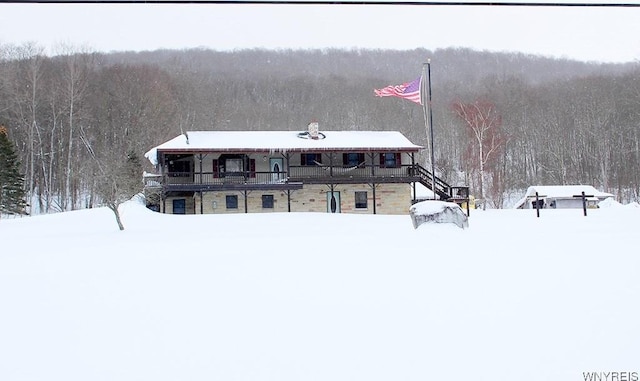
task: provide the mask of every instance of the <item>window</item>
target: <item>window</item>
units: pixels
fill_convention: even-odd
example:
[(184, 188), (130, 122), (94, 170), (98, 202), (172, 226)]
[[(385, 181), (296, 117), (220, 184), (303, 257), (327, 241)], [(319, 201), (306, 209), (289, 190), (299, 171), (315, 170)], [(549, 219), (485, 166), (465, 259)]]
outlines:
[(346, 153), (344, 154), (343, 155), (343, 165), (351, 167), (360, 165), (360, 164), (364, 163), (365, 160), (364, 153)]
[(274, 196), (272, 195), (262, 195), (262, 207), (266, 209), (268, 208), (270, 209), (274, 208)]
[(247, 176), (252, 178), (256, 177), (255, 166), (255, 159), (250, 159), (247, 155), (231, 154), (223, 154), (217, 159), (213, 159), (213, 177), (215, 178), (231, 176)]
[(238, 199), (237, 195), (226, 195), (226, 208), (229, 209), (238, 209)]
[(170, 160), (168, 166), (168, 172), (169, 176), (174, 177), (186, 177), (190, 176), (191, 170), (191, 161), (187, 160)]
[(365, 191), (356, 191), (355, 194), (355, 208), (358, 209), (364, 209), (368, 208), (367, 192)]
[(225, 172), (237, 172), (235, 173), (243, 172), (244, 168), (243, 167), (243, 160), (240, 158), (229, 158), (225, 160)]
[(321, 156), (321, 154), (317, 153), (302, 153), (301, 156), (301, 165), (304, 166), (314, 166), (319, 164), (317, 163), (322, 163)]
[(380, 156), (380, 165), (381, 167), (390, 168), (395, 168), (400, 167), (401, 163), (401, 154), (392, 152), (390, 153), (381, 153)]

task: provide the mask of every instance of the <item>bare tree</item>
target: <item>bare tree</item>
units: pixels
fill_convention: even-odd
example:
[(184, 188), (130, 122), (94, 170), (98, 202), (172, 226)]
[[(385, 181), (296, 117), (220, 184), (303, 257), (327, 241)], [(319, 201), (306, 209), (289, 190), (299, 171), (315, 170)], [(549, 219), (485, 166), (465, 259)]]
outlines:
[(92, 146), (83, 129), (80, 129), (80, 138), (92, 160), (97, 171), (98, 179), (95, 183), (95, 190), (102, 203), (110, 209), (114, 214), (118, 226), (121, 231), (125, 229), (121, 217), (119, 210), (119, 205), (133, 197), (133, 196), (142, 191), (142, 182), (141, 178), (142, 170), (142, 166), (139, 157), (136, 152), (131, 151), (124, 155), (119, 155), (120, 150), (104, 151), (98, 156)]
[(479, 198), (484, 200), (485, 194), (485, 179), (487, 166), (497, 155), (499, 151), (504, 145), (504, 137), (500, 129), (502, 124), (502, 118), (497, 109), (496, 105), (490, 101), (482, 100), (477, 100), (472, 103), (464, 103), (461, 101), (454, 102), (452, 106), (453, 112), (464, 122), (470, 137), (467, 146), (467, 153), (469, 162), (472, 167), (478, 174), (477, 178), (478, 180)]
[(44, 59), (43, 52), (44, 48), (32, 44), (24, 45), (24, 50), (26, 63), (25, 78), (27, 81), (27, 88), (29, 92), (29, 96), (28, 109), (29, 113), (28, 122), (28, 141), (29, 146), (28, 151), (29, 155), (27, 176), (28, 204), (33, 205), (33, 198), (35, 189), (35, 156), (36, 150), (35, 146), (36, 140), (36, 135), (40, 136), (40, 132), (37, 120), (37, 116), (39, 104), (39, 95), (40, 79), (42, 75), (41, 67)]
[(85, 96), (94, 57), (87, 48), (79, 48), (63, 45), (61, 48), (61, 53), (59, 57), (63, 61), (65, 69), (63, 72), (62, 80), (66, 105), (67, 119), (67, 130), (68, 134), (66, 144), (66, 159), (65, 176), (63, 206), (63, 210), (74, 209), (76, 206), (76, 197), (75, 190), (71, 188), (74, 180), (74, 161), (76, 153), (74, 143), (76, 136), (76, 123), (80, 112), (81, 102)]

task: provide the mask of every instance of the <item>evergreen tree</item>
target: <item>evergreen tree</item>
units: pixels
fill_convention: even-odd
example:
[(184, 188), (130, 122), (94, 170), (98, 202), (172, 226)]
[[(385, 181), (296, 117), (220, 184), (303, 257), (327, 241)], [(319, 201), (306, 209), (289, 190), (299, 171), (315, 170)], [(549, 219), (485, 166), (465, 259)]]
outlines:
[(9, 141), (6, 127), (0, 125), (0, 214), (24, 214), (26, 205), (24, 187), (24, 177), (19, 171), (19, 162), (13, 144)]

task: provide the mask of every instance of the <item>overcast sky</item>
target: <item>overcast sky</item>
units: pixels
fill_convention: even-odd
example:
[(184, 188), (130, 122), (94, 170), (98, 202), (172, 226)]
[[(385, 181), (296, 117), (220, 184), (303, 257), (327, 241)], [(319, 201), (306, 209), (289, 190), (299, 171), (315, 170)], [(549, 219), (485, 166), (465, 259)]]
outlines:
[[(82, 45), (96, 51), (151, 50), (162, 48), (178, 49), (200, 47), (222, 50), (253, 48), (277, 49), (282, 48), (304, 49), (315, 48), (366, 48), (397, 49), (467, 47), (480, 50), (522, 52), (587, 61), (624, 62), (640, 60), (640, 7), (575, 7), (400, 5), (302, 5), (260, 4), (51, 4), (2, 4), (0, 8), (0, 44), (20, 44), (24, 42), (37, 42), (51, 53), (61, 44)], [(626, 1), (636, 4), (640, 1)]]

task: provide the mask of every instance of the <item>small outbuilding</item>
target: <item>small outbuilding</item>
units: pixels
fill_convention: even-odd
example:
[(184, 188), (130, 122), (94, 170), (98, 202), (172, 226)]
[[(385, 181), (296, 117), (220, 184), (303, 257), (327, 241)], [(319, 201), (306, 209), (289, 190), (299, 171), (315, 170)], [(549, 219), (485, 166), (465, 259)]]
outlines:
[(592, 186), (586, 185), (553, 185), (551, 186), (530, 186), (527, 190), (523, 198), (518, 201), (513, 207), (517, 209), (536, 209), (536, 201), (539, 208), (557, 209), (582, 208), (582, 192), (584, 192), (588, 208), (597, 208), (599, 202), (609, 198), (613, 198), (614, 194), (599, 191)]

